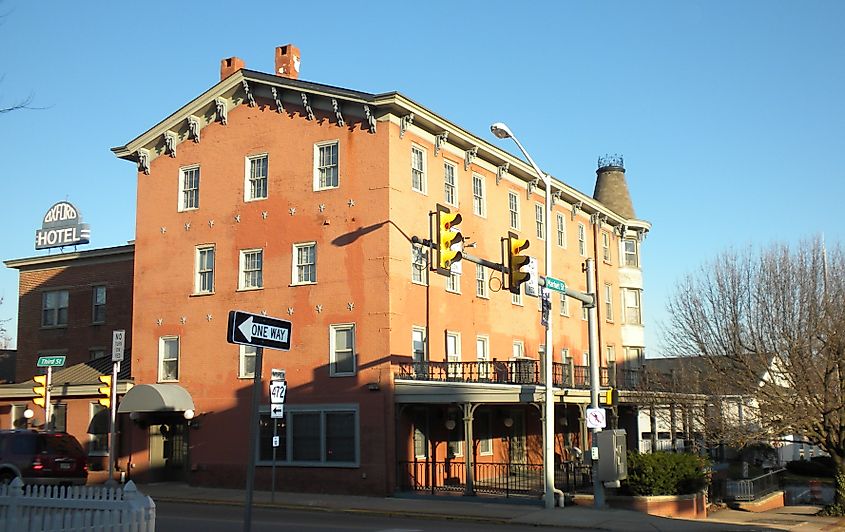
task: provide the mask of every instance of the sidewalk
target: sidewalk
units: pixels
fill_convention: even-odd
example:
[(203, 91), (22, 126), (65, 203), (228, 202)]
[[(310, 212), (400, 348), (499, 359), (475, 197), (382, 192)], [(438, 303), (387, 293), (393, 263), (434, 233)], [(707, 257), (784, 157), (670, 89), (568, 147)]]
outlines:
[[(538, 505), (514, 502), (500, 499), (449, 497), (375, 497), (277, 492), (273, 503), (269, 491), (254, 491), (253, 500), (254, 507), (273, 507), (301, 510), (365, 513), (374, 515), (474, 521), (478, 522), (523, 524), (581, 529), (642, 531), (735, 531), (768, 530), (823, 531), (845, 530), (845, 520), (812, 516), (819, 509), (811, 506), (789, 507), (766, 513), (754, 513), (723, 509), (702, 521), (663, 518), (626, 510), (597, 510), (590, 508), (573, 506), (547, 511)], [(141, 492), (158, 501), (244, 505), (245, 497), (244, 490), (195, 487), (180, 483), (155, 483), (138, 485)]]

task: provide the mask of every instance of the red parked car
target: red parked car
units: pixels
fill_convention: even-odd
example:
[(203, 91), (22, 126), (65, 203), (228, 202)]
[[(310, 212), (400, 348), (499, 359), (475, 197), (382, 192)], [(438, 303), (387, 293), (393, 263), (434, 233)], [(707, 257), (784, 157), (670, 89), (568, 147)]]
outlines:
[(78, 441), (74, 436), (63, 432), (40, 432), (32, 430), (1, 430), (0, 435), (0, 484), (9, 482), (17, 476), (26, 484), (86, 485), (88, 472), (87, 463), (87, 455)]

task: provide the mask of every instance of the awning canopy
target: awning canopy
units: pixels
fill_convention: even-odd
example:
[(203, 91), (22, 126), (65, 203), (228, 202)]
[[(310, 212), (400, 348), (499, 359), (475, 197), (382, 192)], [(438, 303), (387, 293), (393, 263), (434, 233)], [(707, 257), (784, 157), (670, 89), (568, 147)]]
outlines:
[(181, 386), (174, 384), (143, 384), (132, 387), (120, 401), (118, 413), (149, 412), (182, 412), (195, 409), (193, 401), (189, 393)]

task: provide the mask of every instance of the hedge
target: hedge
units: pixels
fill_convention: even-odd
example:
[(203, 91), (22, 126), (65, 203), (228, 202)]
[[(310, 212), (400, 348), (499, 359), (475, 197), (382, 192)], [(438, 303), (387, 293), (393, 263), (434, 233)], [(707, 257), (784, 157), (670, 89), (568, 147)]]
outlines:
[(622, 492), (631, 495), (650, 496), (673, 495), (681, 495), (697, 493), (706, 487), (709, 482), (709, 461), (705, 458), (694, 454), (682, 453), (658, 452), (643, 454), (635, 452), (628, 452), (628, 479), (622, 482)]

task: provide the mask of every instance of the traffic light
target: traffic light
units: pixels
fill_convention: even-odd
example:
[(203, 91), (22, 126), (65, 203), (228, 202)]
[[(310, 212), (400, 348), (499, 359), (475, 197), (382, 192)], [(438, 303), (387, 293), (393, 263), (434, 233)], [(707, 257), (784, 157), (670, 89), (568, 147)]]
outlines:
[(35, 404), (41, 407), (45, 407), (46, 403), (47, 387), (47, 375), (39, 375), (32, 378), (36, 382), (36, 386), (32, 388), (37, 396), (32, 400)]
[(515, 294), (519, 294), (521, 285), (530, 279), (530, 273), (521, 271), (520, 268), (527, 266), (531, 259), (529, 256), (519, 254), (528, 248), (530, 243), (527, 239), (520, 239), (518, 235), (509, 231), (507, 241), (508, 265), (509, 270), (508, 279), (508, 289)]
[(112, 375), (100, 375), (98, 378), (103, 385), (98, 388), (98, 392), (104, 396), (99, 399), (99, 404), (107, 408), (109, 408), (111, 404), (112, 384)]
[(463, 237), (457, 226), (461, 223), (462, 219), (461, 215), (457, 212), (451, 213), (449, 209), (437, 203), (435, 215), (436, 230), (434, 243), (435, 249), (435, 260), (433, 270), (442, 275), (451, 275), (451, 266), (462, 259), (462, 252), (456, 247), (463, 242)]
[(600, 396), (600, 403), (602, 403), (609, 407), (616, 406), (618, 403), (618, 390), (614, 388), (609, 388), (609, 389), (601, 391)]

